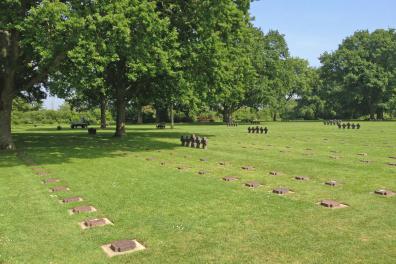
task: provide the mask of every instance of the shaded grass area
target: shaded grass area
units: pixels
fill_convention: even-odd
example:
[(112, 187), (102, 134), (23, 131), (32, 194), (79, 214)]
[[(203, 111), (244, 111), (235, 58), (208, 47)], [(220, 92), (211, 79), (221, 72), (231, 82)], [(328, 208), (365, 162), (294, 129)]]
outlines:
[[(0, 165), (0, 263), (315, 263), (393, 263), (396, 258), (396, 197), (378, 197), (372, 193), (375, 189), (386, 188), (396, 191), (396, 168), (384, 164), (391, 161), (388, 156), (396, 156), (396, 123), (364, 123), (361, 130), (343, 130), (318, 123), (268, 123), (269, 135), (248, 135), (246, 126), (239, 127), (182, 125), (173, 130), (157, 130), (148, 125), (128, 127), (128, 136), (122, 139), (112, 138), (113, 129), (100, 130), (98, 136), (88, 136), (85, 130), (23, 127), (18, 127), (14, 132), (18, 149), (48, 171), (50, 177), (60, 178), (63, 182), (47, 186), (40, 182), (46, 177), (38, 176), (14, 153), (0, 154)], [(146, 251), (108, 259), (99, 247), (113, 240), (135, 238), (147, 247)], [(61, 197), (80, 195), (84, 198), (83, 204), (94, 206), (99, 210), (94, 214), (69, 215), (66, 210), (78, 204), (62, 205), (58, 201)], [(179, 136), (190, 133), (209, 137), (209, 149), (205, 151), (179, 146)], [(77, 223), (88, 217), (108, 217), (115, 225), (89, 230), (81, 230)], [(316, 203), (323, 199), (333, 199), (348, 204), (348, 208), (333, 210), (320, 207)], [(71, 189), (69, 193), (51, 197), (48, 187), (64, 184)], [(278, 196), (271, 193), (272, 188), (289, 187), (295, 193), (285, 196)], [(258, 180), (264, 185), (257, 189), (248, 189), (242, 185), (247, 180)], [(225, 176), (240, 176), (240, 181), (226, 183), (220, 179)], [(328, 180), (337, 180), (340, 186), (330, 187), (322, 184)], [(308, 176), (311, 180), (302, 182), (292, 179), (298, 175)], [(255, 171), (245, 171), (240, 168), (245, 165), (255, 166)], [(282, 172), (282, 176), (268, 176), (271, 170)], [(208, 174), (198, 176), (198, 170), (207, 170)], [(362, 152), (368, 153), (366, 157), (357, 156)], [(368, 164), (359, 161), (363, 159), (371, 160)], [(177, 170), (178, 166), (185, 166), (185, 170)], [(208, 162), (202, 162), (199, 158), (206, 158)], [(223, 160), (226, 166), (218, 165)]]

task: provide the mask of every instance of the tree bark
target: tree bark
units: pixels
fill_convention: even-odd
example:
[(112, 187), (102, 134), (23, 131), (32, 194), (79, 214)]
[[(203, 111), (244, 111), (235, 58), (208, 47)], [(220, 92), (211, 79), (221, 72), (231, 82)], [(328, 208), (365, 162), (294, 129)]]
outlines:
[(233, 119), (232, 120), (232, 115), (233, 111), (230, 108), (224, 107), (223, 114), (223, 122), (226, 123), (232, 123)]
[(115, 137), (123, 137), (126, 133), (125, 127), (126, 113), (125, 91), (123, 87), (117, 87), (116, 100), (116, 126)]
[(171, 129), (174, 129), (174, 113), (173, 104), (171, 104), (170, 109), (170, 113), (171, 125)]
[(143, 108), (141, 104), (139, 103), (137, 107), (137, 123), (139, 124), (143, 124), (143, 113), (142, 108)]
[(107, 127), (106, 116), (107, 105), (107, 101), (104, 95), (102, 95), (100, 101), (100, 106), (101, 122), (101, 128), (104, 129)]
[(273, 121), (277, 121), (277, 112), (274, 112), (273, 115)]
[(7, 76), (0, 85), (4, 85), (0, 90), (0, 150), (14, 150), (15, 146), (12, 139), (11, 128), (11, 117), (13, 97), (13, 78), (10, 78), (10, 76)]

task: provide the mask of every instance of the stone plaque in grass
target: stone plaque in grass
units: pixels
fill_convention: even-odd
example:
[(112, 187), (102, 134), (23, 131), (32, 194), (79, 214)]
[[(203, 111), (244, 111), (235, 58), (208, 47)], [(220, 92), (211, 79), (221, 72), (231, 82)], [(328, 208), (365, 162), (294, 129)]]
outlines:
[(97, 210), (94, 207), (90, 206), (78, 206), (73, 208), (72, 209), (72, 213), (76, 214), (88, 212), (93, 212)]
[(360, 162), (368, 164), (369, 163), (371, 163), (371, 161), (369, 160), (360, 160)]
[(207, 162), (209, 160), (206, 158), (200, 158), (200, 161), (203, 162)]
[(208, 174), (208, 172), (203, 170), (202, 170), (198, 172), (199, 175), (203, 175)]
[(359, 153), (356, 155), (363, 156), (367, 156), (369, 154), (365, 153)]
[(325, 182), (325, 185), (332, 186), (336, 186), (337, 184), (338, 183), (334, 180), (329, 181)]
[(309, 177), (305, 176), (296, 176), (295, 179), (298, 180), (302, 181), (309, 180)]
[(396, 166), (396, 163), (389, 162), (388, 164), (387, 162), (387, 165), (392, 166)]
[(242, 166), (241, 168), (244, 170), (251, 171), (255, 170), (255, 167), (253, 166), (246, 165), (248, 166)]
[(329, 158), (338, 160), (339, 159), (341, 158), (338, 156), (331, 155), (330, 157), (329, 155)]
[(343, 204), (333, 200), (321, 200), (320, 202), (320, 206), (321, 205), (328, 208), (342, 208), (347, 206)]
[(145, 159), (148, 161), (152, 161), (156, 159), (152, 157), (151, 157)]
[(55, 178), (50, 178), (43, 181), (43, 183), (47, 184), (52, 183), (56, 183), (60, 181), (59, 179)]
[(146, 248), (136, 240), (118, 240), (106, 245), (101, 246), (102, 250), (110, 257), (132, 253), (138, 251), (143, 250)]
[(308, 148), (304, 149), (307, 151), (312, 151), (314, 149)]
[(274, 188), (272, 192), (276, 194), (283, 195), (289, 193), (289, 189), (285, 188), (276, 188), (275, 190)]
[(239, 180), (239, 178), (231, 176), (228, 176), (221, 178), (225, 181), (234, 181)]
[(77, 202), (84, 200), (82, 198), (77, 196), (78, 197), (71, 197), (65, 198), (61, 201), (64, 203), (68, 203)]
[(42, 176), (48, 176), (48, 172), (44, 171), (39, 171), (35, 172), (37, 174), (35, 175)]
[(98, 227), (103, 226), (109, 224), (109, 221), (105, 218), (98, 218), (96, 219), (89, 219), (84, 221), (83, 224), (84, 227), (89, 228)]
[(51, 192), (60, 192), (69, 191), (69, 188), (68, 188), (64, 186), (57, 186), (50, 189)]
[(383, 189), (378, 189), (380, 190), (376, 190), (375, 193), (375, 194), (385, 196), (394, 196), (396, 193), (392, 191)]
[(396, 159), (396, 156), (391, 156), (388, 158), (392, 159)]
[(131, 250), (137, 247), (135, 241), (131, 240), (117, 240), (119, 241), (114, 241), (112, 242), (110, 247), (113, 251), (118, 252), (123, 252)]
[(279, 172), (275, 171), (271, 171), (270, 170), (269, 175), (274, 176), (279, 176), (282, 174)]
[(226, 164), (226, 163), (222, 161), (217, 163), (220, 165), (225, 166)]
[(256, 188), (262, 185), (258, 182), (256, 181), (248, 181), (250, 182), (246, 182), (245, 185), (246, 186), (250, 188)]

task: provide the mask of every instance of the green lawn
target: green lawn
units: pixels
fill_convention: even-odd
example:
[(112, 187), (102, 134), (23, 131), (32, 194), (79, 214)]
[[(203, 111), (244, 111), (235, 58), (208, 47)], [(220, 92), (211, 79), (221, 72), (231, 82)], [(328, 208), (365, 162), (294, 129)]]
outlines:
[[(112, 138), (113, 129), (100, 130), (96, 136), (88, 136), (85, 129), (56, 131), (54, 127), (15, 127), (14, 132), (18, 153), (0, 153), (0, 263), (396, 263), (396, 197), (383, 197), (373, 194), (374, 189), (385, 188), (396, 191), (396, 167), (388, 166), (386, 162), (396, 162), (388, 157), (396, 155), (396, 123), (388, 122), (362, 123), (362, 130), (340, 130), (334, 126), (325, 126), (319, 122), (266, 123), (270, 130), (267, 136), (247, 134), (247, 126), (231, 128), (221, 125), (179, 125), (173, 130), (156, 130), (153, 125), (129, 126), (127, 138), (119, 139)], [(99, 247), (116, 239), (136, 239), (148, 248), (144, 251), (109, 259)], [(209, 137), (209, 150), (192, 149), (180, 146), (179, 136), (191, 133)], [(106, 216), (115, 225), (86, 230), (80, 229), (77, 223), (92, 216)], [(48, 171), (49, 177), (62, 179), (60, 183), (46, 185), (41, 182), (46, 176), (37, 176), (28, 163), (30, 159)], [(69, 215), (67, 210), (79, 204), (95, 206), (99, 211), (91, 214)], [(316, 204), (322, 199), (332, 199), (348, 204), (349, 208), (327, 209)], [(58, 202), (60, 198), (77, 195), (83, 196), (84, 202), (65, 205)], [(71, 190), (56, 197), (49, 192), (50, 186), (67, 185)], [(281, 186), (291, 188), (295, 192), (285, 197), (271, 193), (272, 188)], [(249, 180), (259, 180), (264, 186), (251, 190), (242, 184)], [(236, 176), (242, 179), (236, 182), (223, 182), (223, 176)], [(332, 187), (322, 184), (328, 180), (337, 180), (340, 186)], [(292, 178), (298, 175), (310, 176), (310, 181), (297, 181)], [(245, 171), (240, 168), (245, 165), (256, 166), (256, 171)], [(280, 171), (282, 176), (270, 176), (269, 171)], [(209, 171), (207, 175), (197, 175), (200, 170)], [(187, 166), (186, 170), (177, 170), (177, 166)], [(368, 153), (366, 157), (357, 156), (362, 152)], [(368, 164), (359, 161), (363, 159), (371, 160)], [(208, 158), (206, 163), (199, 158)], [(227, 165), (218, 165), (223, 160)]]

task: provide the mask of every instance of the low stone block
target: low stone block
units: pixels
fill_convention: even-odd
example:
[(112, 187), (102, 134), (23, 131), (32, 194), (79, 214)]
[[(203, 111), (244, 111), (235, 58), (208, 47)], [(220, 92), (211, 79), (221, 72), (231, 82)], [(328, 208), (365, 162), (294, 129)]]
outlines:
[(256, 188), (262, 185), (258, 182), (256, 181), (248, 181), (250, 182), (246, 182), (245, 185), (246, 186), (250, 188)]
[(251, 171), (255, 170), (255, 167), (253, 166), (242, 166), (241, 168), (244, 170)]
[(329, 181), (325, 182), (325, 185), (334, 186), (338, 185), (337, 184), (337, 182), (333, 180), (331, 181)]
[(394, 196), (396, 193), (392, 191), (383, 189), (378, 189), (380, 190), (376, 190), (375, 193), (375, 194), (385, 196)]
[(275, 171), (270, 171), (269, 174), (273, 176), (278, 176), (281, 174), (279, 172)]
[(50, 189), (51, 192), (60, 192), (69, 191), (69, 188), (68, 188), (64, 186), (57, 186)]
[(96, 211), (96, 209), (94, 207), (90, 206), (78, 206), (71, 209), (71, 210), (73, 214), (77, 214), (81, 213), (92, 212)]
[(239, 180), (239, 178), (231, 176), (228, 176), (221, 178), (225, 181), (234, 181)]
[(52, 183), (56, 183), (60, 181), (59, 179), (55, 178), (50, 178), (43, 181), (43, 183), (47, 184)]
[(64, 203), (66, 203), (79, 202), (83, 200), (81, 197), (67, 197), (69, 198), (65, 198), (61, 201)]
[(321, 205), (325, 207), (332, 208), (337, 208), (341, 207), (341, 203), (338, 202), (333, 200), (323, 200), (320, 202), (320, 206)]
[(277, 189), (273, 189), (273, 193), (277, 194), (282, 195), (289, 193), (289, 189), (285, 188), (275, 188)]
[(303, 176), (296, 176), (295, 179), (297, 180), (306, 181), (304, 180), (309, 180), (309, 177)]
[(105, 252), (108, 257), (112, 257), (136, 252), (136, 251), (140, 251), (145, 249), (145, 248), (142, 244), (135, 240), (118, 240), (106, 245), (101, 246), (102, 250)]

